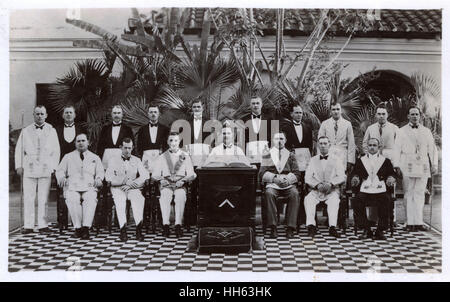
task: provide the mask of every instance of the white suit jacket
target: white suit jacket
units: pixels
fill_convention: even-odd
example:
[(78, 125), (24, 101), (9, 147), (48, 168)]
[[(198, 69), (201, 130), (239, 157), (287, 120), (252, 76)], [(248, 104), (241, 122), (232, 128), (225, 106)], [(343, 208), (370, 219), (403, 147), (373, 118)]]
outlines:
[(378, 122), (369, 126), (366, 131), (364, 136), (362, 145), (364, 153), (367, 154), (368, 152), (367, 144), (369, 139), (374, 138), (378, 139), (380, 141), (381, 147), (380, 145), (381, 154), (392, 161), (394, 157), (395, 141), (397, 137), (399, 129), (396, 125), (389, 122), (386, 122), (382, 129), (382, 137), (380, 137), (379, 130), (379, 124)]
[[(433, 167), (437, 169), (438, 163), (438, 158), (434, 141), (434, 139), (430, 130), (422, 125), (419, 125), (417, 129), (414, 129), (408, 124), (399, 129), (398, 138), (396, 144), (394, 156), (394, 167), (400, 167), (403, 175), (413, 177), (430, 177), (430, 167), (429, 162), (430, 160)], [(422, 166), (421, 173), (410, 173), (411, 163), (412, 165), (419, 164)]]
[(355, 156), (356, 148), (353, 130), (351, 123), (341, 117), (338, 121), (338, 131), (336, 136), (334, 128), (335, 124), (333, 117), (324, 121), (321, 125), (318, 133), (318, 137), (325, 136), (329, 138), (332, 146), (340, 147), (346, 151), (346, 158), (341, 159), (343, 163), (355, 163)]
[(94, 185), (94, 180), (97, 178), (103, 181), (104, 177), (104, 168), (101, 159), (95, 154), (88, 150), (84, 152), (84, 160), (81, 161), (79, 150), (75, 150), (65, 155), (60, 163), (56, 172), (56, 177), (60, 183), (64, 178), (68, 178), (69, 185), (68, 186), (68, 190), (79, 191), (79, 192), (91, 190), (98, 190)]
[(168, 152), (173, 166), (175, 166), (177, 162), (181, 157), (184, 158), (180, 167), (175, 173), (176, 179), (192, 180), (196, 178), (196, 174), (194, 170), (192, 162), (189, 156), (185, 151), (179, 150), (175, 153), (171, 153), (168, 149), (156, 159), (152, 174), (152, 178), (158, 181), (172, 175), (171, 171), (166, 158)]
[[(309, 186), (313, 188), (323, 181), (331, 182), (335, 186), (344, 183), (346, 179), (345, 170), (340, 160), (330, 154), (327, 161), (326, 159), (324, 169), (321, 162), (325, 161), (320, 159), (320, 155), (315, 155), (311, 160), (309, 165), (306, 170), (305, 177), (305, 181)], [(318, 195), (319, 199), (325, 199), (327, 197)], [(333, 190), (339, 190), (337, 187)], [(316, 192), (316, 190), (312, 190)]]
[(145, 180), (149, 179), (149, 173), (139, 158), (132, 155), (128, 161), (124, 161), (121, 156), (113, 158), (109, 163), (106, 172), (105, 177), (106, 181), (110, 181), (112, 186), (120, 186), (127, 180), (135, 181), (141, 188), (144, 184)]
[(34, 123), (21, 130), (15, 151), (15, 168), (24, 168), (24, 177), (31, 177), (35, 178), (44, 177), (50, 177), (52, 172), (57, 168), (59, 162), (60, 152), (60, 148), (56, 130), (49, 124), (45, 122), (42, 130), (37, 130)]

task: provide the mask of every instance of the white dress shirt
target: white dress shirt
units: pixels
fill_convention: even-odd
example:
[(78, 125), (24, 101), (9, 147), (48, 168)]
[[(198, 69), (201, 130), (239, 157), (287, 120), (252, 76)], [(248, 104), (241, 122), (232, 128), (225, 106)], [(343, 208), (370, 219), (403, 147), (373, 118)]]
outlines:
[(194, 117), (193, 125), (194, 129), (194, 137), (196, 141), (199, 137), (200, 133), (202, 129), (202, 116), (198, 116), (200, 117)]
[(154, 144), (156, 142), (156, 138), (158, 129), (158, 126), (154, 127), (151, 127), (151, 122), (149, 125), (149, 130), (151, 142), (152, 143)]
[(69, 143), (70, 143), (74, 140), (76, 132), (75, 130), (75, 126), (72, 122), (72, 126), (70, 127), (68, 127), (64, 126), (64, 140)]
[(253, 113), (252, 115), (252, 123), (253, 129), (255, 133), (259, 133), (261, 124), (261, 119), (259, 118), (254, 118)]
[(117, 142), (121, 126), (114, 126), (114, 125), (113, 123), (112, 130), (112, 136), (113, 144), (115, 145)]
[(294, 121), (294, 127), (299, 141), (301, 144), (303, 137), (302, 128), (302, 124), (296, 124)]

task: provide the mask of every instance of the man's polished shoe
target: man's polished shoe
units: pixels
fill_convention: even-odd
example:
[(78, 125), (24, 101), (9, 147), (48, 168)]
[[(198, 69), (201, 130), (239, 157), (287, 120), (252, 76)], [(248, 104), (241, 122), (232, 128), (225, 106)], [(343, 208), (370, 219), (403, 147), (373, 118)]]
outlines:
[(183, 232), (182, 228), (180, 224), (176, 224), (178, 225), (175, 225), (175, 233), (177, 238), (181, 237), (183, 236)]
[(339, 238), (341, 237), (334, 226), (331, 226), (329, 229), (329, 235), (335, 237), (335, 238)]
[(286, 238), (292, 238), (294, 235), (294, 231), (295, 229), (291, 227), (287, 227), (286, 232)]
[(270, 238), (276, 238), (278, 237), (277, 228), (276, 226), (271, 226)]
[(423, 225), (416, 225), (415, 228), (416, 231), (428, 231), (428, 229)]
[(136, 227), (136, 240), (140, 241), (144, 241), (144, 236), (142, 234), (143, 222), (141, 221)]
[(119, 237), (120, 241), (125, 242), (128, 240), (126, 225), (126, 223), (120, 230), (120, 235)]
[(82, 227), (81, 235), (81, 239), (88, 240), (90, 238), (89, 233), (89, 227), (83, 226), (85, 227)]
[(39, 233), (42, 234), (51, 233), (51, 230), (47, 227), (43, 228), (41, 228), (39, 229)]
[(73, 237), (77, 238), (81, 238), (82, 234), (82, 228), (76, 228), (74, 233)]
[(29, 234), (34, 232), (34, 230), (32, 229), (24, 228), (23, 230), (22, 228), (21, 234)]
[(163, 229), (162, 234), (163, 237), (169, 237), (170, 235), (169, 225), (163, 225)]
[(373, 235), (373, 234), (371, 230), (372, 229), (366, 229), (364, 230), (362, 235), (360, 235), (359, 239), (363, 239), (361, 240), (368, 239), (372, 239)]
[(386, 238), (383, 231), (381, 230), (377, 230), (375, 233), (374, 239), (377, 240), (386, 240)]
[(414, 231), (414, 226), (410, 225), (406, 225), (403, 229), (404, 231), (408, 231), (409, 232)]
[(313, 237), (316, 235), (317, 231), (316, 226), (312, 225), (308, 225), (307, 230), (308, 228), (308, 236)]

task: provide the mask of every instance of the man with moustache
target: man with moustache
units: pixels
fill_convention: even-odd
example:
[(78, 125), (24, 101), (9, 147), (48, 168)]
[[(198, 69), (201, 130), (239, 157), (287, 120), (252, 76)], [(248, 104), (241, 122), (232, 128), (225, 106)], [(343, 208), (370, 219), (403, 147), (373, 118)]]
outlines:
[(32, 233), (35, 225), (35, 201), (37, 193), (38, 205), (38, 227), (40, 233), (46, 233), (50, 232), (47, 219), (47, 205), (51, 181), (51, 175), (56, 169), (58, 165), (60, 154), (60, 148), (56, 131), (51, 125), (45, 122), (47, 116), (47, 112), (45, 106), (36, 106), (33, 113), (34, 123), (24, 128), (20, 133), (15, 150), (15, 165), (17, 173), (23, 177), (24, 222), (23, 234)]

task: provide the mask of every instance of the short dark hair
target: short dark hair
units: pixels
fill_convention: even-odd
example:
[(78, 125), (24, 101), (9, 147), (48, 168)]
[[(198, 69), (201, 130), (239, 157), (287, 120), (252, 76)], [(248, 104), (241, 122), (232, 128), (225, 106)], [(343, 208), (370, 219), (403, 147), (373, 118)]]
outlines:
[(387, 110), (386, 104), (383, 102), (379, 103), (376, 107), (376, 111), (379, 109), (383, 109)]
[(147, 110), (147, 111), (151, 108), (157, 108), (160, 113), (161, 111), (158, 105), (154, 105), (150, 104)]
[(289, 108), (289, 112), (291, 113), (293, 112), (295, 107), (300, 107), (302, 110), (303, 112), (303, 107), (298, 103), (292, 103), (294, 104), (290, 104), (288, 108)]
[(328, 136), (320, 136), (318, 139), (319, 142), (321, 139), (327, 139), (329, 143), (330, 141), (330, 140)]
[(70, 104), (66, 105), (64, 105), (62, 112), (66, 111), (65, 110), (65, 109), (70, 108), (72, 108), (75, 112), (75, 108), (74, 105)]
[(171, 131), (168, 136), (179, 136), (180, 133), (176, 131)]
[(340, 108), (342, 108), (341, 104), (338, 102), (334, 102), (336, 101), (332, 102), (330, 108), (335, 106), (339, 105)]
[(131, 138), (127, 137), (126, 137), (122, 139), (122, 141), (121, 145), (123, 146), (124, 143), (133, 143), (133, 140)]
[(113, 105), (111, 109), (111, 111), (115, 108), (120, 108), (123, 113), (123, 107), (119, 104), (115, 104), (117, 105)]
[(77, 135), (76, 134), (75, 141), (76, 139), (76, 138), (80, 136), (81, 135), (85, 135), (87, 140), (89, 141), (89, 137), (88, 137), (87, 133), (82, 132), (80, 133)]
[(42, 108), (46, 110), (47, 113), (47, 110), (45, 106), (43, 105), (38, 105), (34, 107), (33, 111), (38, 108)]
[(203, 107), (203, 103), (201, 99), (199, 98), (195, 99), (194, 99), (191, 104), (191, 106), (196, 103), (200, 103)]

